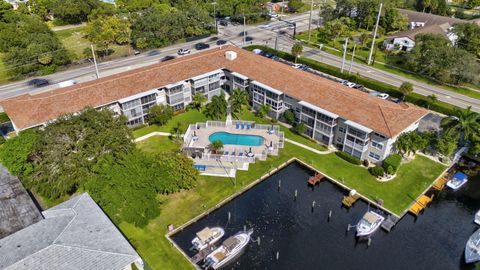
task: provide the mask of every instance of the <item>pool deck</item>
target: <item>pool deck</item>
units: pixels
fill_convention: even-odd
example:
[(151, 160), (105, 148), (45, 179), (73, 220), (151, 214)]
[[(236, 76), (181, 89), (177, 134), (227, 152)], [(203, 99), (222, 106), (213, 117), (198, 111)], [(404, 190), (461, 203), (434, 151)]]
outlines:
[(274, 133), (270, 133), (264, 129), (254, 129), (256, 128), (247, 129), (246, 127), (243, 129), (238, 129), (233, 125), (228, 125), (225, 127), (219, 127), (211, 126), (204, 128), (195, 129), (195, 131), (197, 138), (196, 140), (191, 140), (189, 147), (202, 148), (207, 148), (211, 143), (209, 140), (209, 136), (217, 132), (227, 132), (232, 134), (249, 135), (260, 136), (264, 138), (264, 144), (260, 146), (249, 146), (235, 145), (225, 144), (222, 148), (224, 155), (227, 151), (230, 156), (234, 152), (237, 156), (241, 153), (246, 154), (251, 150), (253, 154), (260, 155), (269, 150), (270, 142), (272, 142), (272, 145), (276, 145), (280, 140), (279, 136)]

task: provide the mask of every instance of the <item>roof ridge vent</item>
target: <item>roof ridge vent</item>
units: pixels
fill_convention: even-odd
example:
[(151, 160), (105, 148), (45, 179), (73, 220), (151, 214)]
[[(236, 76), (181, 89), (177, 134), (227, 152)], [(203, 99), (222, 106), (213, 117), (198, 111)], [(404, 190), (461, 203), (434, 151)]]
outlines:
[(226, 51), (225, 54), (225, 58), (231, 61), (235, 60), (237, 57), (237, 53), (234, 51)]

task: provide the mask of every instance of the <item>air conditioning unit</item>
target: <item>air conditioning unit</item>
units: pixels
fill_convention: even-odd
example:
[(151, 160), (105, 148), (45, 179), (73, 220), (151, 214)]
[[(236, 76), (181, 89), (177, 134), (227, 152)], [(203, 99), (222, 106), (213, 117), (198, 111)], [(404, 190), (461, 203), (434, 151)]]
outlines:
[(233, 51), (226, 51), (225, 54), (225, 58), (232, 61), (237, 58), (237, 53)]

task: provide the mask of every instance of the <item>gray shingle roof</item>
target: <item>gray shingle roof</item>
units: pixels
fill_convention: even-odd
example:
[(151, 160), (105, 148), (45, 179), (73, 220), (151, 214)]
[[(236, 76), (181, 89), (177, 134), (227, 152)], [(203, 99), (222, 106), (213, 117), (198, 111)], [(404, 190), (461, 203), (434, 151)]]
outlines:
[(88, 194), (84, 193), (43, 212), (45, 219), (5, 238), (0, 241), (0, 269), (67, 269), (75, 270), (88, 269), (116, 270), (121, 269), (135, 261), (141, 260), (138, 254)]
[(7, 169), (0, 165), (0, 239), (5, 237), (13, 233), (41, 220), (42, 216), (39, 210), (35, 205), (27, 192), (19, 180), (19, 179), (10, 174)]

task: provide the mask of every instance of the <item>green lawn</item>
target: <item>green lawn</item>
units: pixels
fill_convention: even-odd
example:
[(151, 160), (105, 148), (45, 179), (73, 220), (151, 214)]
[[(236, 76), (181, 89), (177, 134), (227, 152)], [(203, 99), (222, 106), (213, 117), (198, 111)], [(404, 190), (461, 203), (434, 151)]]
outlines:
[[(391, 62), (395, 61), (387, 61), (387, 57), (395, 59), (395, 56), (388, 56), (382, 51), (378, 49), (376, 52), (374, 67), (406, 78), (429, 84), (453, 92), (474, 98), (480, 99), (480, 89), (476, 86), (468, 85), (468, 87), (476, 89), (476, 90), (469, 89), (461, 86), (449, 86), (440, 84), (433, 80), (409, 71), (405, 69), (387, 64), (387, 62)], [(341, 49), (345, 39), (337, 39), (335, 42), (331, 41), (322, 48), (326, 52), (341, 57), (343, 56), (343, 52), (338, 49)], [(354, 61), (356, 62), (365, 64), (367, 61), (369, 53), (370, 43), (364, 48), (360, 48), (357, 44)], [(311, 37), (312, 47), (317, 48), (319, 45), (317, 35), (317, 31), (312, 31)], [(352, 54), (353, 46), (353, 42), (350, 41), (348, 45), (347, 58), (350, 61)], [(296, 38), (304, 41), (308, 41), (308, 32), (304, 32), (297, 35)], [(382, 40), (383, 36), (378, 39)], [(349, 64), (347, 66), (348, 69)]]
[[(84, 58), (83, 50), (90, 48), (91, 42), (84, 38), (82, 32), (84, 27), (62, 30), (54, 32), (56, 35), (71, 54), (74, 61), (79, 60)], [(127, 56), (130, 53), (128, 45), (118, 45), (114, 44), (108, 47), (114, 52), (108, 56), (105, 60), (123, 56)], [(100, 58), (99, 61), (104, 60)]]
[[(195, 189), (166, 196), (159, 196), (159, 201), (161, 205), (161, 214), (145, 228), (138, 228), (126, 223), (120, 224), (120, 228), (141, 255), (153, 269), (193, 269), (189, 262), (171, 245), (165, 237), (168, 225), (172, 224), (177, 227), (215, 205), (224, 199), (292, 157), (296, 157), (344, 183), (351, 188), (355, 188), (362, 194), (372, 199), (383, 198), (386, 207), (398, 214), (402, 213), (414, 199), (446, 168), (442, 165), (419, 155), (411, 162), (401, 166), (396, 179), (386, 183), (380, 183), (371, 176), (366, 169), (351, 164), (333, 154), (325, 155), (319, 155), (289, 143), (286, 143), (279, 156), (271, 156), (265, 161), (260, 161), (250, 165), (249, 171), (237, 171), (237, 187), (227, 178), (199, 176), (198, 184)], [(161, 152), (179, 147), (166, 137), (160, 138), (148, 138), (144, 143), (137, 145), (142, 149), (151, 152)]]

